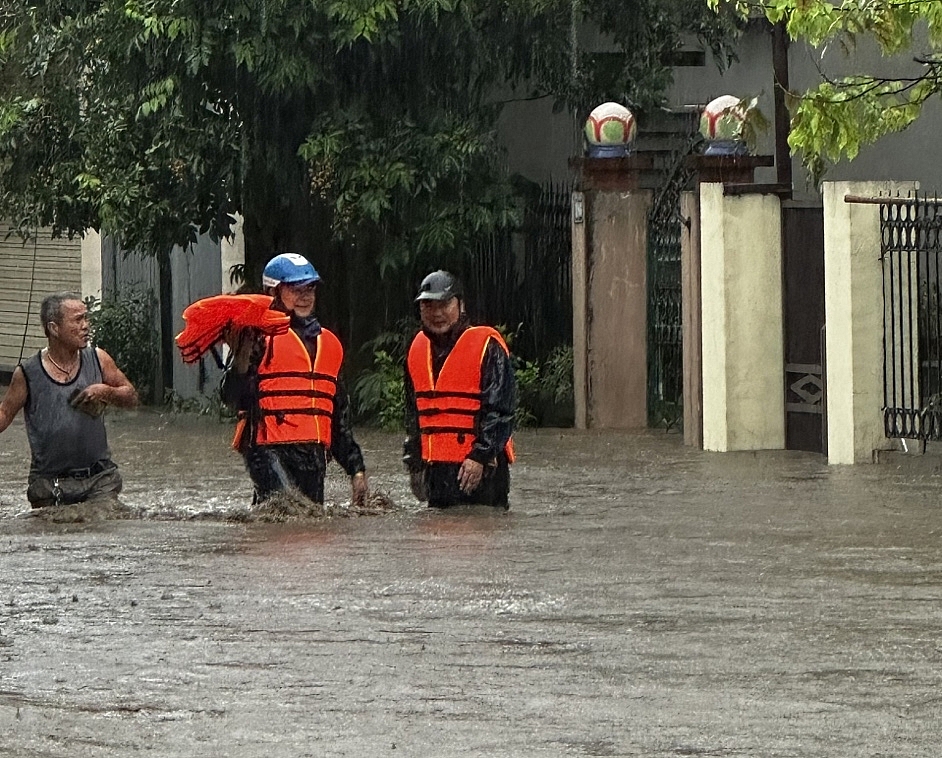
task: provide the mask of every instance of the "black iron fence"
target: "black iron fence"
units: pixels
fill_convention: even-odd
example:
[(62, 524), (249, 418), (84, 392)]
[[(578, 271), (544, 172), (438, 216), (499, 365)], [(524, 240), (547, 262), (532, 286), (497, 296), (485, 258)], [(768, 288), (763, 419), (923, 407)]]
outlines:
[(559, 345), (572, 345), (571, 227), (570, 223), (571, 185), (567, 183), (547, 183), (526, 202), (522, 224), (519, 228), (491, 235), (477, 243), (464, 273), (471, 319), (495, 325), (504, 325), (514, 336), (513, 352), (526, 359), (543, 358)]
[(883, 267), (884, 313), (884, 424), (887, 437), (926, 440), (942, 440), (942, 281), (942, 202), (937, 198), (922, 198), (918, 197), (880, 199), (881, 236), (881, 256)]

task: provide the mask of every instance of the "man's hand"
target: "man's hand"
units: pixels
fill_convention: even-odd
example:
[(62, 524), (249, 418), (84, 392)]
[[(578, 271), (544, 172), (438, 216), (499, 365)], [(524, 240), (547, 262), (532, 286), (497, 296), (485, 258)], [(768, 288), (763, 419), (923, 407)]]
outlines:
[(73, 405), (88, 403), (98, 403), (105, 404), (109, 403), (114, 389), (105, 383), (97, 383), (89, 385), (76, 395), (72, 402)]
[(108, 402), (109, 394), (112, 390), (108, 385), (102, 384), (93, 384), (76, 393), (75, 391), (70, 399), (70, 406), (94, 418), (96, 418), (103, 413)]
[(462, 463), (458, 473), (458, 481), (461, 491), (466, 494), (470, 494), (476, 490), (480, 484), (483, 476), (484, 469), (484, 465), (467, 457)]
[(367, 503), (369, 495), (369, 488), (367, 478), (365, 472), (358, 472), (351, 478), (352, 494), (352, 505), (355, 507), (364, 507)]

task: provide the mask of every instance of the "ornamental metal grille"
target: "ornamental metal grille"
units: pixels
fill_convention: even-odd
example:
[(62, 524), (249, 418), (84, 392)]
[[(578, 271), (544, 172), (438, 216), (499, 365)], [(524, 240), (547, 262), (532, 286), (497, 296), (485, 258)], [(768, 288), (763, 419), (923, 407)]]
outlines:
[(880, 205), (884, 306), (883, 332), (884, 336), (884, 423), (886, 437), (926, 440), (942, 439), (942, 267), (942, 200), (913, 197), (909, 198), (880, 198)]
[(681, 250), (683, 220), (680, 210), (681, 193), (689, 186), (696, 173), (684, 163), (699, 135), (692, 135), (683, 147), (672, 154), (672, 161), (665, 172), (662, 183), (654, 191), (647, 229), (648, 333), (648, 424), (652, 427), (681, 427), (683, 420), (683, 376)]

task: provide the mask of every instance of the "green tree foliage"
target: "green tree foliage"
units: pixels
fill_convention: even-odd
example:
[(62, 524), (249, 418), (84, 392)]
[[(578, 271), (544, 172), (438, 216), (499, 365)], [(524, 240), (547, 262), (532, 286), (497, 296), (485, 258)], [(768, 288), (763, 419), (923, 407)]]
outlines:
[(836, 47), (851, 52), (863, 38), (875, 41), (884, 57), (902, 54), (911, 55), (911, 71), (899, 76), (886, 76), (878, 72), (861, 72), (842, 78), (825, 78), (817, 87), (804, 93), (790, 95), (791, 127), (789, 142), (793, 150), (801, 153), (804, 161), (816, 178), (821, 176), (827, 163), (856, 157), (861, 147), (874, 142), (884, 135), (903, 130), (919, 117), (924, 103), (942, 91), (942, 3), (937, 0), (777, 0), (706, 0), (713, 8), (734, 5), (742, 15), (762, 13), (773, 23), (782, 23), (791, 39), (804, 41), (823, 50)]
[(152, 293), (136, 288), (118, 297), (100, 301), (92, 296), (86, 299), (93, 337), (94, 344), (108, 352), (136, 388), (143, 402), (153, 402), (159, 339), (156, 324), (157, 304)]
[[(703, 6), (679, 0), (327, 0), (18, 0), (0, 5), (0, 216), (14, 220), (24, 234), (44, 225), (63, 235), (105, 228), (128, 249), (156, 252), (193, 241), (197, 233), (227, 234), (234, 211), (244, 216), (250, 282), (270, 251), (288, 248), (316, 254), (318, 261), (365, 249), (378, 270), (406, 268), (427, 255), (457, 250), (474, 234), (515, 221), (517, 211), (494, 136), (503, 92), (523, 97), (551, 97), (562, 106), (584, 112), (604, 98), (645, 106), (657, 103), (670, 77), (669, 55), (692, 33), (720, 54), (732, 25)], [(577, 29), (603, 29), (604, 52), (579, 52)]]

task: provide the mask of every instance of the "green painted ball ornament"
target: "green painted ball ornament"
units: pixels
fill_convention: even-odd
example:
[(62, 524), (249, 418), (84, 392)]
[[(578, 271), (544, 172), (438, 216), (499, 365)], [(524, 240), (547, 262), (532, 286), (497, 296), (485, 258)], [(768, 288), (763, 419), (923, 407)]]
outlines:
[(635, 117), (627, 107), (614, 102), (606, 102), (596, 107), (590, 114), (585, 124), (584, 131), (586, 139), (589, 145), (627, 147), (635, 139), (637, 128)]
[(748, 110), (742, 106), (740, 98), (730, 95), (722, 95), (709, 102), (703, 110), (700, 119), (699, 130), (702, 136), (709, 141), (722, 140), (741, 140), (743, 123)]

